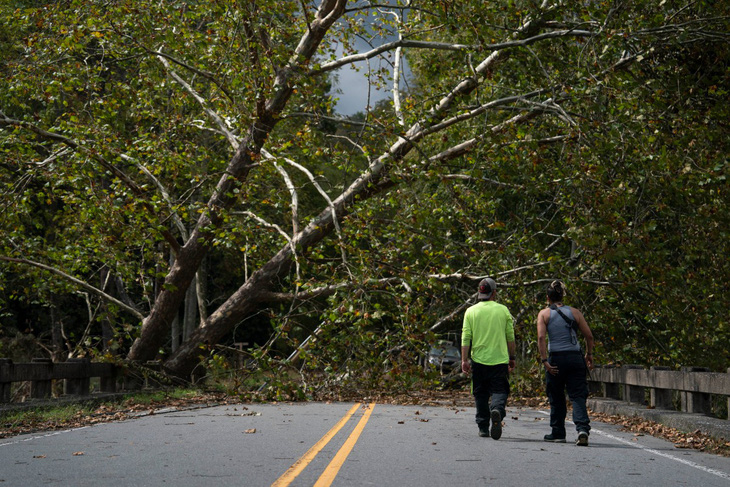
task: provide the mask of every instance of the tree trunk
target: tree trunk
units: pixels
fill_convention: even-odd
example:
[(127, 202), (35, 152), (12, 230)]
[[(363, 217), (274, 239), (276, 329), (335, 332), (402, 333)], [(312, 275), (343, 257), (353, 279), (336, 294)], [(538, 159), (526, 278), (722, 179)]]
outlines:
[(52, 336), (52, 358), (54, 362), (59, 362), (63, 360), (63, 347), (62, 324), (56, 319), (55, 312), (56, 307), (53, 302), (53, 296), (50, 301), (52, 305), (50, 309), (51, 316)]
[(207, 300), (207, 288), (208, 270), (207, 259), (204, 258), (200, 265), (200, 266), (196, 275), (196, 281), (197, 301), (199, 318), (201, 323), (207, 319), (208, 315), (206, 306)]
[(176, 316), (173, 320), (171, 327), (171, 350), (173, 353), (179, 348), (181, 341), (181, 329), (179, 317)]
[(197, 317), (197, 291), (196, 293), (197, 285), (197, 276), (190, 285), (186, 294), (183, 317), (183, 341), (187, 340), (195, 328)]
[(247, 316), (257, 311), (260, 305), (259, 296), (272, 287), (272, 283), (276, 282), (276, 278), (285, 275), (291, 267), (292, 261), (289, 247), (286, 247), (254, 274), (222, 305), (198, 328), (191, 335), (165, 363), (164, 368), (171, 374), (184, 379), (189, 379), (200, 360), (200, 344), (213, 346)]

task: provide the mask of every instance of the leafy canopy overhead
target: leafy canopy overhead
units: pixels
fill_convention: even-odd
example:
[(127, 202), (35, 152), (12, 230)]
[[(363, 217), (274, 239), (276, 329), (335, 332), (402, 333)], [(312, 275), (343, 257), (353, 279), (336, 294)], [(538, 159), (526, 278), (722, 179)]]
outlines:
[[(0, 165), (3, 277), (0, 298), (8, 310), (3, 333), (24, 329), (19, 315), (50, 306), (57, 314), (34, 313), (36, 332), (68, 326), (68, 319), (112, 324), (115, 342), (134, 360), (164, 358), (167, 371), (187, 377), (201, 358), (201, 346), (249, 341), (258, 359), (290, 353), (316, 329), (318, 338), (298, 352), (316, 370), (369, 360), (398, 362), (393, 351), (419, 350), (433, 332), (457, 331), (478, 279), (489, 274), (500, 282), (500, 298), (516, 315), (519, 338), (529, 345), (545, 284), (558, 276), (570, 284), (568, 303), (582, 308), (598, 339), (601, 362), (708, 365), (719, 369), (727, 365), (727, 233), (728, 7), (711, 2), (634, 2), (627, 4), (544, 2), (420, 2), (382, 4), (328, 0), (315, 5), (298, 2), (21, 2), (1, 7)], [(354, 63), (377, 85), (391, 88), (405, 58), (411, 74), (390, 99), (347, 121), (332, 110), (336, 69)], [(174, 322), (185, 315), (202, 325), (187, 334), (175, 333)], [(353, 46), (365, 38), (375, 50), (357, 53)], [(71, 305), (58, 310), (60, 296)], [(94, 341), (87, 350), (106, 347)]]

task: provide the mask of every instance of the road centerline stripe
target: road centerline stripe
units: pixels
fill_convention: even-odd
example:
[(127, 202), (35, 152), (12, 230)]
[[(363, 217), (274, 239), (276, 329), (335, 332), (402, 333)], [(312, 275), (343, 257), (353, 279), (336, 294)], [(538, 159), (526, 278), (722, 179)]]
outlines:
[(375, 403), (371, 403), (366, 411), (351, 434), (338, 452), (314, 485), (314, 487), (329, 487), (332, 483), (359, 438), (375, 407)]
[(309, 465), (316, 456), (342, 428), (358, 409), (362, 403), (356, 403), (330, 430), (297, 461), (278, 479), (273, 483), (271, 487), (286, 487)]

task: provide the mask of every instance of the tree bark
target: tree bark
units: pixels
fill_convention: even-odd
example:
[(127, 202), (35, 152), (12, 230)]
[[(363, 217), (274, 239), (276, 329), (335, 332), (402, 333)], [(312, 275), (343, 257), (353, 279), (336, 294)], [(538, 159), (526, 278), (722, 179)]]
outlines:
[(197, 294), (196, 290), (197, 286), (197, 277), (195, 277), (188, 289), (185, 300), (183, 319), (183, 341), (187, 340), (194, 329), (197, 322)]

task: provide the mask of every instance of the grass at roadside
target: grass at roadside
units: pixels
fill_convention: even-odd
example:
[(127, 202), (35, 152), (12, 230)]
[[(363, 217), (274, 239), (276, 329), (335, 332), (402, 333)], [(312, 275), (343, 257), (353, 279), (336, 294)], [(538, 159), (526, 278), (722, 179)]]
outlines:
[(195, 389), (178, 388), (178, 389), (133, 393), (111, 400), (96, 404), (84, 403), (75, 403), (47, 406), (6, 412), (0, 416), (0, 438), (36, 432), (75, 428), (100, 423), (123, 420), (134, 416), (166, 407), (175, 407), (180, 408), (228, 403), (233, 399), (221, 393), (210, 393)]
[(89, 415), (93, 413), (93, 409), (82, 405), (69, 404), (69, 405), (60, 406), (47, 409), (16, 411), (3, 416), (2, 420), (3, 426), (10, 426), (10, 427), (28, 422), (33, 422), (43, 424), (58, 422), (68, 422), (78, 415)]

